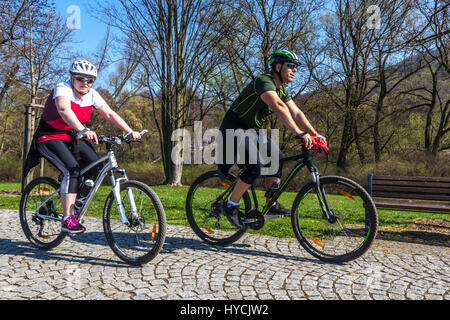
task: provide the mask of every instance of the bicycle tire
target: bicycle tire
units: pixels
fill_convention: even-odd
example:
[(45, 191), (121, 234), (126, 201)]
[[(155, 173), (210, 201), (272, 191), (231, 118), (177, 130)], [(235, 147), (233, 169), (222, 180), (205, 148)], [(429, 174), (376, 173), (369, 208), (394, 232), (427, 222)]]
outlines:
[(347, 262), (356, 259), (365, 253), (372, 244), (376, 236), (378, 225), (377, 209), (372, 199), (363, 187), (350, 179), (338, 176), (325, 176), (320, 178), (320, 185), (327, 195), (327, 199), (336, 221), (332, 222), (326, 220), (323, 216), (320, 202), (316, 193), (316, 185), (312, 182), (305, 185), (297, 195), (294, 201), (292, 209), (292, 224), (295, 235), (302, 246), (307, 252), (323, 261), (337, 263)]
[[(36, 209), (48, 196), (59, 188), (60, 184), (53, 179), (48, 177), (38, 177), (30, 182), (24, 189), (20, 202), (19, 213), (21, 226), (26, 237), (36, 248), (43, 250), (49, 250), (59, 245), (64, 239), (67, 234), (61, 231), (61, 220), (57, 221), (39, 218), (35, 213)], [(53, 197), (48, 200), (48, 205), (43, 206), (40, 210), (45, 210), (43, 213), (57, 217), (62, 219), (62, 207), (54, 208)], [(55, 195), (59, 198), (59, 194)]]
[[(166, 232), (166, 219), (163, 206), (157, 194), (148, 186), (142, 182), (131, 180), (120, 183), (120, 188), (121, 198), (127, 214), (127, 218), (132, 222), (131, 226), (127, 226), (121, 221), (117, 207), (112, 204), (116, 202), (112, 190), (106, 200), (103, 215), (103, 225), (104, 231), (108, 244), (116, 255), (125, 262), (132, 265), (141, 265), (147, 263), (156, 257), (162, 248), (165, 240)], [(132, 219), (131, 212), (127, 196), (127, 190), (133, 190), (133, 197), (140, 217)], [(127, 249), (125, 245), (133, 245)]]
[[(201, 239), (211, 245), (226, 246), (240, 239), (246, 231), (246, 228), (239, 229), (231, 225), (227, 219), (213, 206), (216, 206), (213, 201), (216, 200), (218, 195), (227, 189), (227, 185), (237, 180), (232, 174), (227, 174), (224, 185), (222, 184), (217, 171), (213, 170), (200, 175), (191, 185), (188, 191), (186, 199), (186, 212), (188, 221), (195, 234)], [(240, 206), (244, 206), (246, 213), (251, 209), (251, 200), (247, 191), (241, 199)], [(212, 195), (213, 191), (217, 195)], [(208, 191), (206, 189), (209, 184)], [(228, 200), (224, 198), (222, 201)]]

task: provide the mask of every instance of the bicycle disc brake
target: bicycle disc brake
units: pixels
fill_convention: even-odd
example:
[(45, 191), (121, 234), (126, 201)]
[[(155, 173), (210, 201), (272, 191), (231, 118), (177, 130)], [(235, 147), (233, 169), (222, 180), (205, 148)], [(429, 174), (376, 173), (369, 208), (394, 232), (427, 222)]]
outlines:
[(343, 216), (341, 212), (338, 212), (334, 210), (332, 210), (328, 213), (330, 216), (330, 218), (326, 219), (325, 220), (329, 226), (335, 229), (339, 229), (342, 228), (343, 218)]
[(129, 218), (130, 222), (131, 222), (129, 226), (134, 232), (138, 233), (143, 231), (145, 227), (145, 220), (143, 216), (139, 215), (138, 217)]

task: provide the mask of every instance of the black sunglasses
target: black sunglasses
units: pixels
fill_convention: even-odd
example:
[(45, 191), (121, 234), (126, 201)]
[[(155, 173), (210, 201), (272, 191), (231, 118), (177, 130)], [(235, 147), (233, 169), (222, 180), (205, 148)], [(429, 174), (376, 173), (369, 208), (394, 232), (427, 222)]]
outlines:
[(88, 82), (86, 83), (90, 84), (94, 83), (95, 80), (92, 78), (87, 78), (80, 76), (75, 76), (75, 79), (81, 82)]
[(287, 67), (291, 69), (298, 68), (298, 65), (296, 64), (290, 63), (286, 63)]

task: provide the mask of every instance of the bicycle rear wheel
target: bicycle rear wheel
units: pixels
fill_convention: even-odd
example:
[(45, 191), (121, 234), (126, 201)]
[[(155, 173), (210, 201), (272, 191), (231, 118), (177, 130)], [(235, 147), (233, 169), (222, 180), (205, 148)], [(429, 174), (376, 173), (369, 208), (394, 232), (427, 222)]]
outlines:
[[(59, 184), (55, 180), (48, 177), (40, 177), (33, 180), (25, 187), (21, 198), (19, 212), (21, 225), (25, 235), (30, 242), (36, 247), (43, 250), (49, 250), (59, 245), (64, 239), (67, 233), (61, 232), (61, 221), (63, 213), (59, 192), (55, 191), (59, 189)], [(50, 218), (43, 218), (45, 216)], [(37, 210), (40, 205), (42, 206)]]
[[(339, 263), (346, 262), (358, 258), (368, 250), (376, 235), (378, 224), (378, 219), (376, 207), (368, 193), (357, 183), (347, 178), (336, 176), (320, 177), (320, 186), (325, 197), (322, 201), (316, 190), (316, 186), (312, 182), (305, 185), (295, 198), (293, 206), (292, 225), (296, 236), (302, 246), (312, 255), (324, 261)], [(324, 199), (329, 203), (331, 219), (324, 218), (322, 207)]]
[[(231, 193), (229, 188), (236, 179), (233, 175), (228, 174), (225, 180), (221, 181), (217, 171), (209, 171), (199, 176), (191, 185), (188, 191), (186, 202), (186, 212), (189, 223), (192, 229), (201, 239), (210, 244), (224, 246), (237, 241), (245, 233), (246, 229), (239, 229), (232, 225), (224, 215), (219, 211), (219, 205), (227, 201)], [(247, 191), (241, 199), (239, 204), (241, 212), (246, 212), (251, 209), (251, 201)]]
[[(122, 222), (115, 200), (113, 192), (108, 195), (104, 208), (103, 219), (103, 225), (106, 238), (111, 248), (116, 255), (124, 261), (132, 265), (141, 265), (147, 263), (157, 256), (164, 244), (166, 231), (166, 219), (164, 210), (159, 198), (153, 190), (145, 184), (137, 181), (127, 181), (120, 184), (120, 197), (124, 206), (126, 216), (130, 223), (129, 227)], [(136, 211), (132, 213), (133, 201)]]

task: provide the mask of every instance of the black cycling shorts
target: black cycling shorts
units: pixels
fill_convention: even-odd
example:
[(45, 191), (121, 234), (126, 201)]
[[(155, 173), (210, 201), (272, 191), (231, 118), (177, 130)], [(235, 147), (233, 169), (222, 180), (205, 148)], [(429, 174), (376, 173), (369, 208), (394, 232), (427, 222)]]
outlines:
[[(86, 141), (80, 140), (77, 143), (78, 152), (80, 160), (77, 161), (69, 142), (55, 139), (42, 142), (38, 144), (38, 149), (39, 153), (57, 168), (64, 176), (61, 185), (61, 193), (77, 193), (81, 182), (81, 178), (80, 173), (81, 169), (98, 160), (99, 158), (97, 154), (93, 149)], [(101, 167), (101, 165), (95, 167), (86, 174), (86, 178), (95, 178), (96, 175)]]
[[(255, 142), (252, 135), (246, 135), (244, 139), (240, 139), (236, 136), (233, 137), (234, 141), (227, 141), (227, 137), (226, 130), (228, 129), (245, 131), (250, 129), (232, 111), (228, 111), (223, 120), (219, 130), (221, 131), (223, 144), (222, 149), (222, 156), (223, 164), (218, 164), (218, 169), (225, 175), (235, 163), (239, 163), (244, 164), (245, 168), (240, 177), (242, 181), (248, 184), (253, 184), (255, 179), (262, 175), (262, 168), (266, 167), (270, 167), (271, 163), (267, 163), (260, 149), (262, 143), (266, 143), (266, 149), (264, 153), (266, 157), (278, 156), (278, 160), (283, 159), (284, 155), (276, 144), (267, 136), (261, 138), (257, 130), (253, 131), (256, 133), (256, 140)], [(282, 165), (279, 160), (278, 165), (274, 173), (265, 175), (267, 177), (276, 177), (281, 178), (282, 172)], [(234, 148), (228, 147), (231, 143), (233, 143)], [(226, 154), (231, 149), (232, 155)], [(234, 160), (230, 163), (226, 158)], [(238, 160), (238, 153), (240, 157)]]

